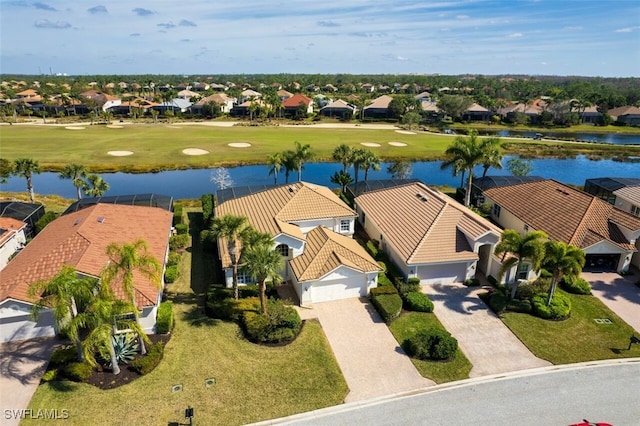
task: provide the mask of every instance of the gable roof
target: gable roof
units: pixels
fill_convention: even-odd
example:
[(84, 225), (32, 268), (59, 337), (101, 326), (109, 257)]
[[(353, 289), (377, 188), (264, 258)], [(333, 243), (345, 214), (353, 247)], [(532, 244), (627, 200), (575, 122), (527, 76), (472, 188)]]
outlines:
[(614, 117), (618, 117), (628, 115), (640, 115), (640, 108), (634, 106), (626, 105), (628, 106), (623, 106), (616, 108), (608, 110), (608, 114)]
[(389, 105), (393, 99), (391, 96), (385, 95), (383, 95), (373, 100), (372, 103), (365, 107), (364, 106), (365, 111), (367, 109), (387, 109)]
[(299, 103), (303, 103), (308, 107), (312, 101), (312, 99), (302, 94), (298, 93), (288, 98), (283, 101), (283, 106), (286, 108), (296, 108), (301, 104)]
[(298, 282), (320, 279), (339, 267), (343, 265), (361, 272), (376, 272), (382, 269), (357, 241), (352, 238), (336, 233), (322, 226), (318, 226), (307, 233), (305, 250), (303, 254), (294, 258), (289, 262)]
[[(163, 263), (165, 258), (172, 220), (172, 213), (158, 208), (107, 204), (98, 204), (60, 217), (49, 224), (7, 265), (0, 275), (0, 301), (10, 298), (31, 303), (35, 301), (27, 295), (30, 284), (37, 281), (50, 279), (61, 271), (63, 265), (73, 266), (77, 271), (85, 275), (97, 277), (107, 263), (106, 247), (111, 243), (130, 243), (142, 238), (148, 245), (148, 253)], [(136, 283), (136, 304), (138, 308), (155, 305), (160, 291), (149, 280), (134, 272), (134, 279)], [(119, 283), (114, 283), (114, 290), (117, 297), (124, 298), (124, 291)]]
[(636, 186), (629, 186), (621, 188), (613, 192), (616, 196), (627, 200), (631, 203), (638, 205), (640, 205), (640, 185)]
[(338, 99), (328, 104), (322, 108), (321, 109), (321, 110), (330, 109), (347, 109), (352, 111), (355, 110), (355, 107), (350, 105), (345, 101), (341, 99)]
[(623, 211), (598, 198), (552, 179), (492, 188), (484, 192), (485, 196), (490, 198), (502, 208), (509, 211), (532, 228), (546, 232), (551, 239), (584, 248), (588, 247), (599, 241), (606, 240), (626, 250), (636, 250), (619, 228), (619, 225), (633, 232), (640, 231), (640, 218)]
[(8, 217), (0, 217), (0, 247), (2, 246), (16, 234), (20, 230), (26, 227), (27, 225), (26, 223), (20, 220), (14, 218)]
[[(230, 199), (219, 204), (216, 208), (216, 215), (221, 216), (226, 214), (243, 215), (247, 217), (250, 224), (259, 231), (276, 236), (283, 234), (302, 241), (304, 236), (300, 228), (292, 223), (317, 219), (355, 217), (356, 213), (343, 202), (328, 188), (303, 182), (277, 186), (261, 191)], [(220, 254), (223, 268), (230, 267), (231, 263), (225, 242), (219, 245)]]
[(408, 264), (427, 263), (446, 261), (473, 260), (479, 258), (468, 243), (490, 232), (498, 238), (501, 233), (500, 229), (447, 196), (419, 182), (411, 182), (404, 185), (368, 192), (356, 197), (355, 202), (366, 214), (366, 220), (371, 221), (383, 233), (386, 243), (392, 245), (403, 261)]

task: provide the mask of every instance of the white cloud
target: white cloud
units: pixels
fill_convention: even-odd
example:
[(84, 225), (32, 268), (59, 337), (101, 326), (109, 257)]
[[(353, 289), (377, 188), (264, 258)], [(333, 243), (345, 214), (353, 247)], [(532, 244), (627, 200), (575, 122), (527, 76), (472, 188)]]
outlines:
[(523, 36), (523, 33), (517, 32), (515, 33), (509, 34), (508, 37), (511, 38), (519, 38)]
[(628, 27), (615, 30), (614, 32), (619, 33), (630, 33), (638, 30), (639, 28), (640, 30), (640, 26), (636, 26), (632, 27)]

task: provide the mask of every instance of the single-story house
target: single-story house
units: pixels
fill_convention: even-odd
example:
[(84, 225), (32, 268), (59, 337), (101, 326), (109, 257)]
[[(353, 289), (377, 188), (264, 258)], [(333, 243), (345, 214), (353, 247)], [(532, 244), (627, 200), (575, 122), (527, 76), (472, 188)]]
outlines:
[(608, 113), (614, 121), (629, 126), (640, 126), (640, 108), (633, 106), (623, 106), (621, 107), (615, 108), (608, 111)]
[(617, 208), (599, 198), (554, 180), (545, 180), (491, 188), (484, 192), (485, 201), (492, 206), (491, 218), (503, 228), (513, 229), (523, 234), (529, 231), (537, 230), (544, 231), (553, 241), (561, 241), (578, 247), (584, 250), (586, 254), (585, 270), (598, 271), (610, 270), (620, 272), (626, 272), (631, 264), (640, 265), (640, 259), (637, 255), (640, 238), (640, 218)]
[(27, 226), (24, 231), (26, 238), (33, 238), (35, 235), (35, 224), (45, 213), (45, 206), (41, 204), (16, 201), (2, 201), (0, 204), (0, 218), (11, 218), (16, 219), (27, 224)]
[[(148, 245), (148, 253), (156, 258), (164, 267), (167, 256), (173, 216), (171, 212), (160, 208), (111, 204), (94, 204), (86, 208), (63, 215), (50, 223), (5, 267), (0, 275), (0, 342), (5, 342), (54, 335), (56, 331), (51, 311), (45, 311), (36, 322), (31, 319), (30, 311), (36, 301), (27, 293), (32, 283), (50, 279), (60, 272), (63, 266), (69, 265), (75, 268), (81, 276), (98, 278), (109, 260), (106, 254), (106, 247), (111, 243), (130, 243), (142, 238)], [(134, 273), (136, 290), (135, 301), (140, 313), (139, 321), (145, 333), (154, 333), (157, 309), (163, 293), (147, 279), (138, 273)], [(121, 284), (116, 282), (113, 287), (117, 297), (125, 297)]]
[(406, 279), (418, 277), (422, 284), (447, 284), (464, 281), (475, 276), (478, 271), (486, 275), (494, 274), (500, 265), (493, 255), (495, 246), (500, 240), (501, 230), (496, 226), (444, 194), (418, 181), (411, 181), (406, 183), (389, 181), (389, 187), (362, 193), (355, 198), (356, 209), (359, 220), (370, 238), (378, 241), (380, 247), (399, 269)]
[(203, 114), (206, 110), (206, 106), (215, 104), (221, 113), (230, 113), (237, 99), (229, 96), (224, 93), (216, 93), (198, 100), (196, 103), (191, 106), (191, 112), (195, 114)]
[[(608, 202), (613, 205), (618, 205), (617, 196), (617, 191), (623, 188), (630, 187), (640, 187), (640, 178), (626, 178), (604, 177), (602, 178), (593, 178), (585, 180), (584, 191)], [(621, 205), (617, 206), (625, 210), (630, 211), (625, 208)]]
[(27, 224), (17, 219), (6, 217), (0, 217), (0, 271), (8, 264), (11, 257), (24, 247), (26, 243), (26, 238), (25, 231)]
[(150, 108), (164, 114), (168, 111), (172, 111), (175, 113), (182, 113), (187, 112), (193, 103), (188, 100), (180, 98), (174, 98), (174, 99), (157, 104)]
[(582, 123), (589, 124), (601, 124), (603, 120), (603, 115), (598, 109), (598, 105), (595, 105), (584, 108), (580, 113), (580, 118)]
[[(228, 214), (247, 216), (249, 224), (261, 232), (273, 235), (273, 248), (283, 256), (284, 264), (281, 277), (292, 284), (302, 305), (346, 298), (367, 296), (371, 288), (377, 286), (377, 273), (381, 270), (375, 261), (352, 237), (354, 233), (356, 213), (328, 188), (304, 182), (274, 186), (231, 188), (217, 192), (216, 217)], [(221, 264), (225, 274), (225, 285), (232, 286), (232, 265), (226, 241), (222, 238), (217, 242)], [(251, 283), (251, 278), (240, 271), (238, 279), (240, 284)]]
[(368, 106), (363, 108), (363, 114), (365, 118), (389, 118), (389, 111), (388, 109), (389, 105), (393, 99), (390, 95), (383, 95), (373, 100)]
[(327, 105), (320, 109), (320, 114), (328, 117), (351, 118), (355, 115), (356, 107), (349, 104), (343, 100), (339, 99)]
[(302, 107), (306, 113), (304, 114), (309, 114), (313, 113), (313, 106), (312, 99), (302, 94), (298, 93), (289, 98), (285, 99), (282, 103), (285, 116), (293, 116), (297, 117)]
[(465, 121), (489, 121), (491, 118), (492, 112), (488, 109), (474, 102), (470, 107), (465, 110), (462, 115), (462, 119)]
[(635, 186), (630, 186), (624, 187), (614, 191), (616, 198), (616, 207), (624, 211), (630, 212), (632, 214), (636, 216), (640, 216), (640, 185)]

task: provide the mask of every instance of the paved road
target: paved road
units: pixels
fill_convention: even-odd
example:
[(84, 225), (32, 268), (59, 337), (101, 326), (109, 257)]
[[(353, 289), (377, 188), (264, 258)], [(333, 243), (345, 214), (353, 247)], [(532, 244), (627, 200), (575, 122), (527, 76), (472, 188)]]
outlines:
[(470, 288), (460, 284), (422, 286), (423, 290), (435, 304), (434, 313), (450, 333), (458, 340), (459, 346), (473, 365), (469, 377), (476, 377), (507, 372), (547, 366), (551, 365), (549, 362), (535, 357), (528, 349), (478, 297), (478, 293), (483, 290), (479, 288)]
[(352, 298), (341, 300), (314, 304), (312, 311), (316, 313), (338, 362), (350, 390), (345, 400), (347, 402), (357, 401), (408, 390), (412, 390), (434, 385), (435, 383), (421, 376), (399, 345), (372, 305), (365, 299)]
[(608, 307), (639, 333), (640, 333), (640, 289), (634, 284), (640, 277), (638, 274), (634, 275), (622, 276), (616, 273), (607, 272), (601, 273), (583, 272), (581, 276), (591, 283), (592, 291), (593, 295), (597, 297)]
[(420, 392), (398, 397), (344, 405), (260, 423), (261, 425), (278, 424), (317, 425), (479, 425), (505, 426), (522, 425), (569, 425), (587, 419), (593, 422), (607, 422), (617, 426), (637, 426), (640, 422), (640, 358), (624, 361), (588, 363), (574, 366), (550, 367), (504, 377), (472, 379), (448, 385), (442, 385)]

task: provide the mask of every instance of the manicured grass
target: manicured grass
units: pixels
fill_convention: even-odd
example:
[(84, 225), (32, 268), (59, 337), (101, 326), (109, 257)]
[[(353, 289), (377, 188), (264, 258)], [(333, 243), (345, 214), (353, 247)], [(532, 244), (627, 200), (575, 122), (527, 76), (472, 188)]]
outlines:
[[(215, 279), (211, 272), (212, 253), (202, 253), (197, 246), (185, 253), (179, 267), (181, 274), (179, 279), (169, 287), (176, 315), (176, 323), (171, 340), (166, 347), (163, 361), (153, 372), (117, 389), (103, 391), (89, 385), (66, 382), (56, 382), (40, 385), (30, 404), (31, 409), (69, 409), (69, 419), (64, 422), (71, 425), (152, 424), (166, 424), (170, 422), (184, 422), (184, 409), (191, 405), (196, 410), (194, 419), (197, 424), (218, 425), (242, 424), (289, 415), (342, 403), (348, 391), (347, 386), (319, 323), (308, 320), (296, 342), (284, 347), (266, 347), (255, 345), (245, 340), (236, 324), (209, 319), (203, 313), (202, 294), (208, 283)], [(183, 384), (183, 392), (172, 393), (170, 387), (175, 384)], [(216, 385), (206, 389), (204, 380), (215, 377)], [(191, 218), (197, 215), (192, 210), (187, 214)]]
[[(503, 321), (524, 344), (537, 356), (556, 364), (563, 364), (603, 359), (636, 357), (640, 356), (640, 346), (634, 345), (628, 352), (629, 338), (635, 331), (594, 296), (574, 295), (566, 293), (571, 300), (572, 304), (571, 318), (557, 322), (540, 319), (527, 314), (513, 313), (506, 313), (501, 316)], [(613, 324), (597, 324), (593, 319), (610, 319)]]
[[(311, 145), (317, 161), (329, 161), (334, 148), (340, 144), (362, 147), (361, 142), (377, 142), (381, 147), (369, 148), (385, 160), (436, 160), (442, 158), (446, 149), (453, 140), (453, 136), (420, 132), (416, 134), (403, 134), (390, 129), (338, 128), (320, 128), (304, 125), (289, 127), (250, 127), (244, 126), (218, 127), (176, 122), (170, 126), (163, 124), (132, 124), (116, 129), (100, 125), (85, 125), (85, 130), (69, 130), (62, 126), (0, 126), (0, 139), (2, 143), (2, 157), (11, 160), (27, 156), (36, 160), (47, 170), (55, 170), (74, 162), (84, 164), (97, 173), (117, 171), (140, 172), (187, 168), (198, 168), (265, 163), (268, 155), (294, 148), (294, 141)], [(640, 153), (640, 147), (589, 144), (553, 143), (536, 141), (535, 149), (526, 149), (533, 141), (513, 139), (505, 140), (509, 142), (507, 153), (524, 153), (528, 155), (574, 155), (578, 153), (603, 153), (607, 156)], [(191, 156), (181, 153), (184, 148), (199, 148), (209, 151), (207, 155)], [(107, 151), (134, 151), (133, 155), (121, 157), (109, 156)], [(248, 142), (253, 145), (249, 148), (234, 148), (227, 145), (233, 142)], [(406, 143), (404, 147), (389, 146), (390, 141)]]
[[(448, 362), (427, 361), (411, 358), (412, 361), (421, 375), (438, 383), (442, 383), (465, 379), (469, 377), (469, 373), (473, 366), (458, 347), (455, 359)], [(389, 328), (396, 339), (401, 344), (406, 339), (414, 335), (420, 331), (432, 328), (437, 328), (444, 329), (444, 327), (433, 313), (406, 312), (390, 324)]]

